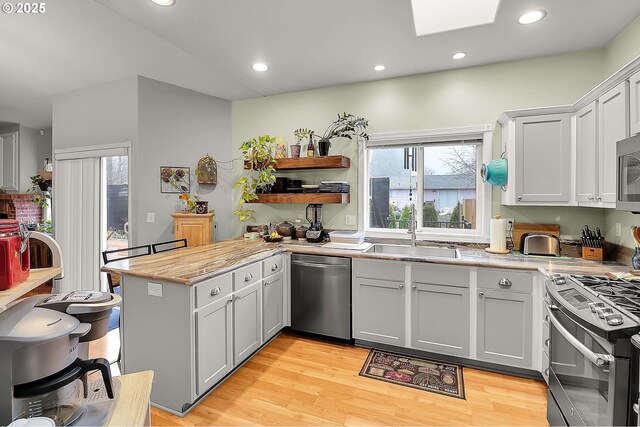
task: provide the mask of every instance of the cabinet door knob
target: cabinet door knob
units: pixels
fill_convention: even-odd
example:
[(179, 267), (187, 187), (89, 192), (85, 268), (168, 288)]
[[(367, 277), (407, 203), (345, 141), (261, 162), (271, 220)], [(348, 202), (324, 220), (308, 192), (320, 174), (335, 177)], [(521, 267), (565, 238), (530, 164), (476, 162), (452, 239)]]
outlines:
[(522, 196), (517, 196), (517, 200), (520, 201), (522, 200)]
[(400, 290), (404, 289), (404, 284), (400, 284), (399, 287)]
[(548, 377), (549, 375), (550, 370), (551, 369), (547, 368), (544, 370), (546, 376)]
[(482, 297), (484, 297), (484, 293), (483, 292), (479, 292), (479, 296)]
[(227, 300), (226, 304), (229, 304), (233, 302), (233, 297), (231, 298), (228, 300)]
[(264, 284), (265, 287), (271, 284), (270, 282), (265, 281)]
[(273, 264), (271, 268), (271, 271), (274, 271), (278, 269), (278, 265), (277, 264)]
[(250, 273), (246, 275), (244, 281), (247, 282), (253, 279), (253, 275)]
[(412, 285), (412, 289), (414, 292), (417, 288), (417, 286), (416, 285)]
[(508, 279), (507, 278), (503, 278), (498, 282), (499, 286), (504, 287), (510, 287), (512, 286), (512, 282)]
[(549, 345), (550, 339), (545, 339), (544, 344), (545, 347), (549, 348)]
[(216, 287), (212, 289), (210, 295), (213, 296), (218, 295), (221, 291), (220, 287), (216, 286)]
[(587, 199), (590, 201), (591, 201), (595, 200), (593, 196), (591, 196)]
[(599, 196), (597, 197), (596, 198), (597, 201), (602, 201), (602, 197)]

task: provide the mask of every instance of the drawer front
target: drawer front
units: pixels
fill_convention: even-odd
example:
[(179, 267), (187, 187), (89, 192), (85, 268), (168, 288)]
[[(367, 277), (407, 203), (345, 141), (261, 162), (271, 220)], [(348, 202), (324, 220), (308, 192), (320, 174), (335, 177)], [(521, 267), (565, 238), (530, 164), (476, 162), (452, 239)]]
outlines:
[(226, 296), (232, 292), (232, 278), (231, 273), (229, 273), (210, 279), (197, 285), (196, 286), (196, 309), (202, 308), (208, 304)]
[(277, 255), (263, 261), (262, 266), (263, 278), (266, 278), (279, 272), (282, 271), (283, 267), (284, 259), (283, 255)]
[(353, 263), (354, 277), (361, 278), (387, 281), (404, 282), (405, 278), (405, 265), (401, 263), (397, 263), (390, 261), (383, 260), (377, 261), (373, 261), (354, 260)]
[(531, 294), (533, 290), (533, 283), (534, 275), (530, 273), (517, 272), (509, 270), (499, 270), (479, 269), (477, 277), (478, 279), (478, 287), (488, 289), (505, 290), (513, 292), (521, 292)]
[(261, 262), (257, 262), (239, 269), (233, 272), (234, 280), (234, 291), (237, 291), (260, 280), (261, 267), (262, 263)]
[(416, 283), (442, 285), (468, 288), (470, 283), (470, 270), (465, 268), (436, 266), (427, 264), (411, 264), (411, 281)]

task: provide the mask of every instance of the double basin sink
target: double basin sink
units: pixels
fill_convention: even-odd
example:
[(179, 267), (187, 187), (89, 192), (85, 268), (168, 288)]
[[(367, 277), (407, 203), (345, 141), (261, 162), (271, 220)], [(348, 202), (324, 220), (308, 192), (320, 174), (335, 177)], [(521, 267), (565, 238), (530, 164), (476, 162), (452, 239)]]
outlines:
[(460, 252), (454, 247), (441, 247), (419, 246), (400, 245), (388, 244), (375, 244), (370, 248), (363, 252), (366, 253), (376, 253), (394, 255), (406, 255), (420, 257), (436, 257), (454, 259), (460, 259)]

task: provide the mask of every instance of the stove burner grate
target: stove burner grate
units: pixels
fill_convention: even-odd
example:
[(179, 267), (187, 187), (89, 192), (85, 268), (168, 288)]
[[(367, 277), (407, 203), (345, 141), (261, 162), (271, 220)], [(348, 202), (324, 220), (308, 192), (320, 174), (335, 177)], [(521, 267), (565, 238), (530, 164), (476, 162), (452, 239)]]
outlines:
[(623, 279), (612, 279), (605, 276), (574, 276), (572, 278), (598, 295), (606, 298), (614, 304), (628, 311), (634, 315), (640, 317), (640, 285), (628, 281)]

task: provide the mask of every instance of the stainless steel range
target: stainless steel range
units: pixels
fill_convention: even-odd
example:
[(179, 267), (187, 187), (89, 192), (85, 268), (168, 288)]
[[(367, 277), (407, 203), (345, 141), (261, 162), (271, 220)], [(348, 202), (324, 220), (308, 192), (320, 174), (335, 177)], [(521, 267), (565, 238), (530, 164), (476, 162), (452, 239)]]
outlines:
[(545, 333), (549, 337), (545, 341), (548, 370), (544, 371), (550, 387), (547, 416), (550, 425), (632, 425), (637, 423), (637, 417), (631, 408), (633, 402), (637, 402), (637, 391), (630, 388), (630, 373), (634, 351), (629, 338), (640, 330), (640, 284), (620, 279), (610, 279), (604, 276), (551, 275), (546, 280), (545, 306)]

